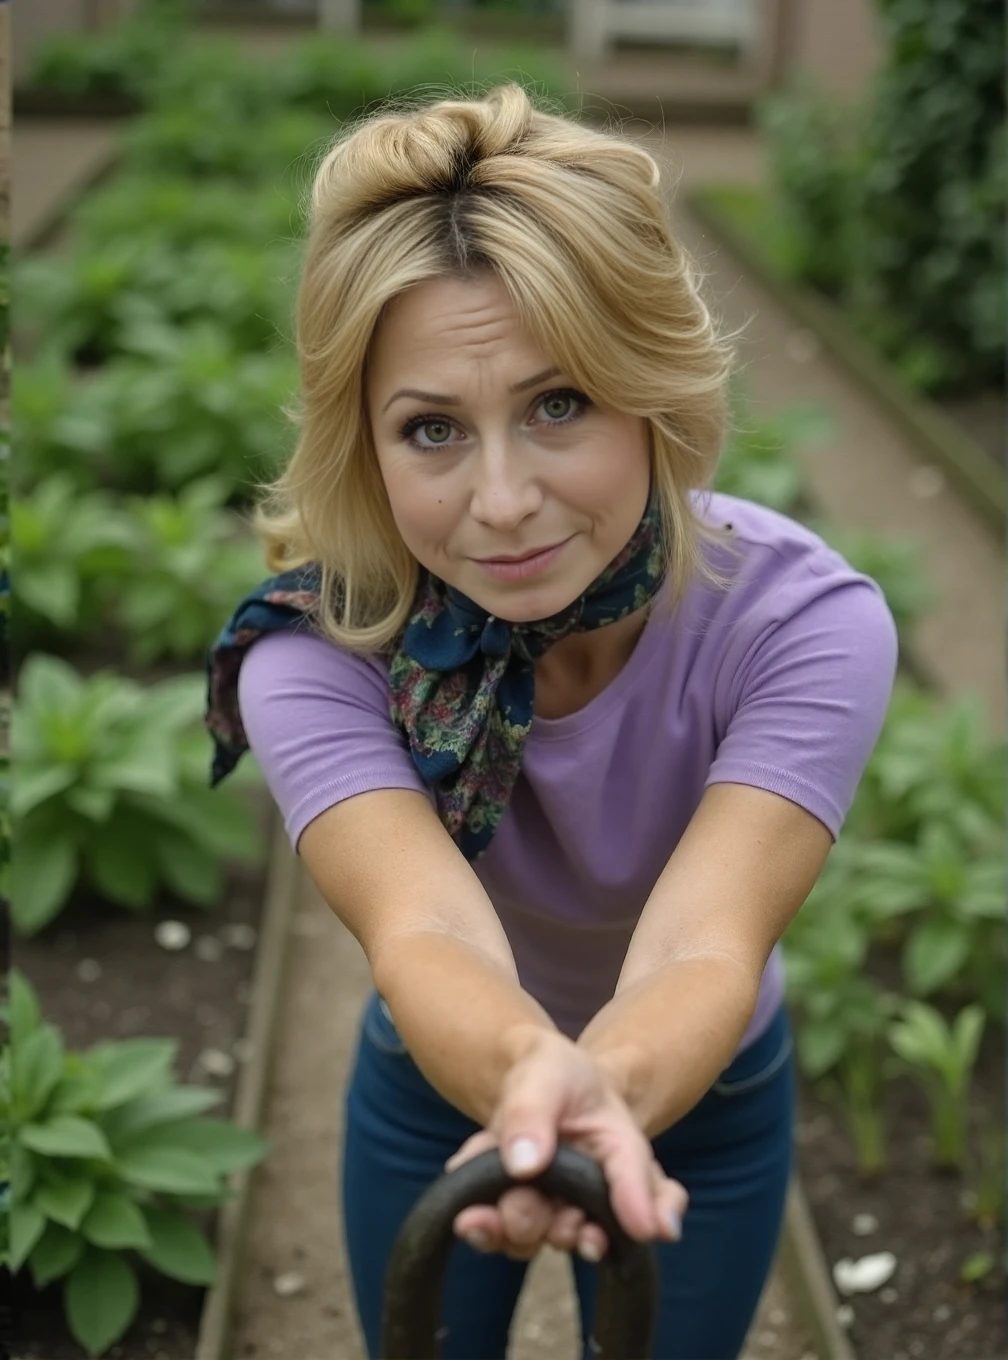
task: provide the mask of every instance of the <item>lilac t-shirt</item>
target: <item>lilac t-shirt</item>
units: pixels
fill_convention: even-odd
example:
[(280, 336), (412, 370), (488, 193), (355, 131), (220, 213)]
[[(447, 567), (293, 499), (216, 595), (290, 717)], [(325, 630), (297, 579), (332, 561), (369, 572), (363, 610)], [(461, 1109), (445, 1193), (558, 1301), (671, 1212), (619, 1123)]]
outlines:
[[(611, 683), (578, 712), (556, 719), (534, 717), (514, 794), (488, 850), (473, 866), (493, 903), (511, 945), (521, 984), (541, 1003), (561, 1030), (574, 1038), (613, 994), (630, 939), (649, 895), (709, 784), (730, 781), (774, 791), (810, 811), (836, 838), (880, 731), (893, 684), (897, 656), (896, 628), (880, 590), (808, 529), (759, 505), (725, 495), (697, 493), (693, 504), (708, 522), (732, 525), (737, 554), (730, 559), (720, 547), (707, 548), (714, 565), (734, 576), (729, 590), (696, 581), (673, 614), (652, 612), (629, 660)], [(380, 787), (426, 790), (387, 711), (387, 668), (379, 658), (354, 656), (308, 630), (265, 635), (252, 646), (239, 672), (239, 707), (247, 739), (281, 811), (292, 846), (312, 819), (343, 799)], [(768, 961), (754, 1014), (738, 1051), (761, 1035), (783, 998), (783, 969), (779, 944)]]

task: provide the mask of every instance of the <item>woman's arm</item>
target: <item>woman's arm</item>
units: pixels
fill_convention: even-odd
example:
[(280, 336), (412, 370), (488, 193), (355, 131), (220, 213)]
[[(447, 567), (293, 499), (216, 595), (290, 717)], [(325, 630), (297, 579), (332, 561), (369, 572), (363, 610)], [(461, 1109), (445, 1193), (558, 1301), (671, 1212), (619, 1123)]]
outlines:
[(391, 1011), (417, 1065), (439, 1093), (484, 1126), (498, 1105), (504, 1076), (543, 1033), (557, 1033), (544, 1009), (520, 987), (510, 946), (491, 903), (475, 873), (454, 844), (425, 795), (405, 789), (379, 789), (345, 799), (311, 821), (298, 840), (298, 851), (325, 901), (359, 941), (369, 961), (375, 985)]
[(770, 952), (814, 886), (832, 846), (832, 835), (826, 826), (805, 809), (779, 795), (742, 784), (716, 783), (707, 789), (683, 837), (653, 889), (631, 941), (615, 993), (580, 1035), (578, 1043), (596, 1057), (648, 1136), (653, 1137), (685, 1115), (697, 1103), (729, 1063), (755, 1010), (761, 977)]

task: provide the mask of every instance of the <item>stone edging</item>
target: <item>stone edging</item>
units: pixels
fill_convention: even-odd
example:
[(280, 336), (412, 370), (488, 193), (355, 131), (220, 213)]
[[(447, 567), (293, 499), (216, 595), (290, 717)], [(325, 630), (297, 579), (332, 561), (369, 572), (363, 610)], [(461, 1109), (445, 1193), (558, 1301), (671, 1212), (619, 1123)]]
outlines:
[(818, 1360), (856, 1360), (855, 1351), (837, 1319), (838, 1301), (829, 1272), (827, 1261), (800, 1181), (796, 1173), (792, 1176), (777, 1259), (777, 1263), (811, 1334)]
[(748, 242), (743, 234), (699, 189), (684, 194), (687, 209), (737, 258), (772, 296), (801, 324), (813, 332), (834, 359), (901, 428), (925, 459), (941, 466), (961, 496), (1002, 541), (1006, 524), (1006, 480), (993, 461), (932, 402), (909, 391), (879, 354), (865, 345), (854, 333), (837, 307), (811, 290), (782, 277)]
[[(271, 836), (263, 910), (251, 990), (251, 1003), (245, 1037), (251, 1045), (252, 1057), (240, 1074), (230, 1119), (241, 1127), (259, 1132), (264, 1117), (277, 1017), (279, 1011), (298, 876), (298, 862), (290, 846), (282, 819), (271, 799), (270, 814)], [(243, 1252), (253, 1169), (236, 1172), (231, 1182), (235, 1195), (219, 1212), (216, 1235), (217, 1281), (205, 1294), (194, 1360), (226, 1360), (233, 1321), (233, 1308)]]

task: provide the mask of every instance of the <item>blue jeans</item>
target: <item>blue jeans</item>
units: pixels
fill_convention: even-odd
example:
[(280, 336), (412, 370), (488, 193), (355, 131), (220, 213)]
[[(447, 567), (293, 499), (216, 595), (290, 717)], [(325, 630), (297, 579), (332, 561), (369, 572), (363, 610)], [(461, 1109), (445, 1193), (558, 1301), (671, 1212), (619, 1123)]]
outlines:
[[(687, 1116), (653, 1140), (656, 1156), (666, 1173), (683, 1183), (690, 1196), (681, 1242), (656, 1245), (661, 1291), (652, 1360), (737, 1360), (773, 1262), (783, 1216), (793, 1151), (794, 1083), (791, 1028), (783, 1005), (764, 1034), (738, 1056)], [(390, 1018), (373, 993), (365, 1009), (355, 1064), (347, 1092), (343, 1176), (343, 1219), (356, 1303), (370, 1360), (379, 1360), (384, 1275), (393, 1242), (404, 1217), (425, 1189), (442, 1173), (445, 1160), (479, 1127), (436, 1093), (413, 1062)], [(510, 1323), (528, 1265), (499, 1254), (483, 1255), (457, 1240), (448, 1261), (442, 1303), (442, 1360), (504, 1360)], [(590, 1335), (597, 1267), (571, 1256), (584, 1339)], [(583, 1358), (591, 1360), (586, 1339)]]

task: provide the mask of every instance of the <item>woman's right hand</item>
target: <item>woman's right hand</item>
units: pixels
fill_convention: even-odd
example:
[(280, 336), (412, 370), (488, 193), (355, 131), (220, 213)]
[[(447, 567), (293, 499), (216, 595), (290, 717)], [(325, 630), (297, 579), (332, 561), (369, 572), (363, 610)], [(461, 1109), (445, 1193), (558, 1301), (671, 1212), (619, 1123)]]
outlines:
[[(593, 1057), (561, 1034), (530, 1027), (522, 1039), (521, 1055), (504, 1078), (500, 1099), (487, 1128), (468, 1139), (446, 1164), (448, 1170), (491, 1148), (499, 1147), (506, 1171), (519, 1181), (533, 1178), (550, 1164), (560, 1141), (598, 1161), (605, 1175), (614, 1214), (627, 1233), (636, 1240), (678, 1240), (689, 1198), (682, 1184), (666, 1176), (655, 1158), (651, 1144)], [(499, 1251), (518, 1259), (530, 1259), (547, 1243), (561, 1250), (577, 1250), (587, 1260), (598, 1261), (608, 1248), (606, 1233), (574, 1206), (553, 1202), (531, 1187), (517, 1187), (504, 1193), (496, 1206), (474, 1205), (456, 1216), (455, 1231), (479, 1251)]]

